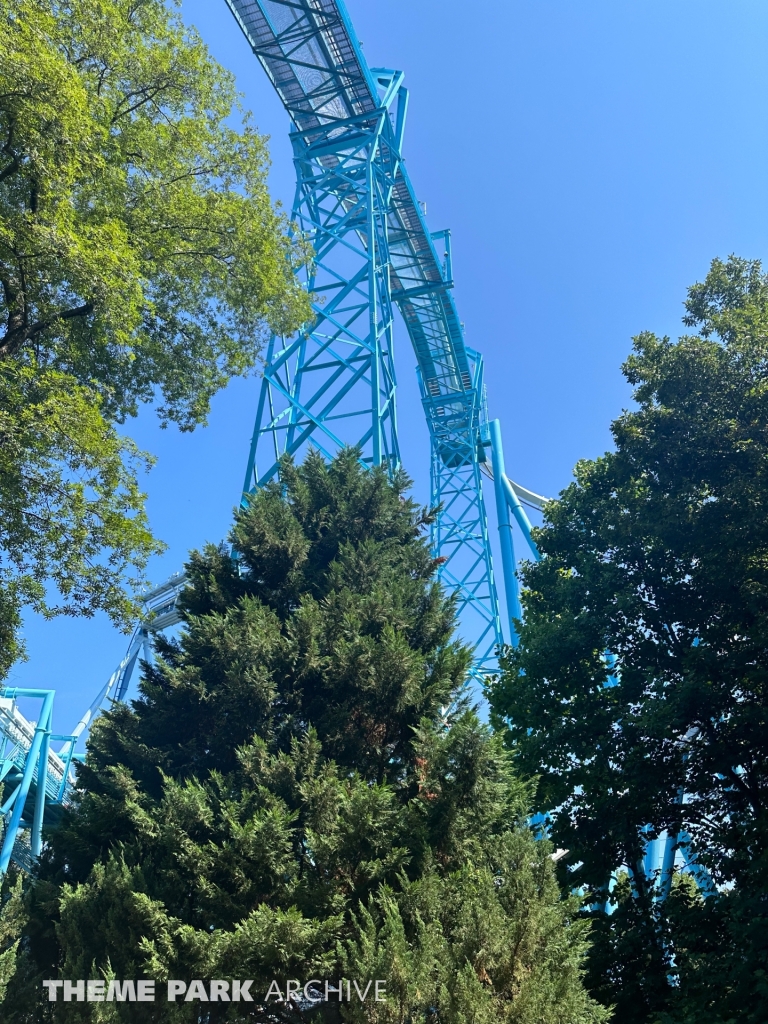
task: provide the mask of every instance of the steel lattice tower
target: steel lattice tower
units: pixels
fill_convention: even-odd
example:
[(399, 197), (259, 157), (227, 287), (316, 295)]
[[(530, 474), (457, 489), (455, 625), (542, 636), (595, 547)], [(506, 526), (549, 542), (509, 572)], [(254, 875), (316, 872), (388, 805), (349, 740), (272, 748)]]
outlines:
[[(292, 220), (311, 242), (316, 256), (303, 275), (307, 289), (314, 297), (315, 320), (311, 328), (290, 339), (272, 337), (268, 349), (245, 487), (261, 486), (278, 472), (278, 459), (283, 453), (297, 454), (309, 440), (329, 458), (344, 442), (360, 445), (366, 463), (400, 465), (395, 415), (395, 381), (388, 217), (400, 159), (400, 141), (407, 97), (400, 85), (401, 76), (377, 75), (382, 106), (347, 117), (336, 95), (324, 104), (338, 116), (323, 125), (297, 115), (298, 124), (309, 123), (303, 130), (297, 126), (291, 135), (297, 178)], [(391, 106), (395, 108), (395, 125), (389, 115)]]
[(408, 100), (401, 71), (368, 68), (342, 2), (330, 0), (227, 0), (254, 52), (263, 65), (292, 120), (291, 136), (297, 181), (292, 219), (314, 247), (315, 259), (303, 277), (314, 298), (315, 321), (292, 339), (273, 338), (268, 348), (244, 486), (244, 498), (278, 474), (280, 456), (313, 444), (329, 458), (344, 444), (360, 446), (364, 462), (399, 467), (393, 350), (393, 306), (398, 305), (417, 358), (421, 393), (432, 444), (431, 500), (442, 509), (433, 531), (434, 552), (444, 559), (441, 572), (446, 587), (457, 592), (463, 634), (476, 647), (475, 673), (481, 677), (493, 667), (496, 647), (503, 641), (481, 478), (488, 441), (485, 425), (482, 357), (466, 347), (453, 297), (449, 232), (430, 233), (401, 159)]

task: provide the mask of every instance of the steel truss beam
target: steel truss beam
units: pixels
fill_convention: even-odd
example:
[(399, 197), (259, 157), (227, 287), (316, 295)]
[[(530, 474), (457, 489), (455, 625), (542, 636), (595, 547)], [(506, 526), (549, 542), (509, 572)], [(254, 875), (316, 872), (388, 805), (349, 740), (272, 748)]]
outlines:
[(152, 661), (150, 639), (153, 634), (172, 627), (182, 621), (177, 606), (177, 601), (187, 582), (185, 574), (177, 572), (162, 584), (141, 595), (142, 617), (132, 636), (126, 653), (124, 657), (78, 722), (71, 736), (69, 745), (62, 750), (68, 753), (78, 739), (85, 736), (93, 720), (108, 700), (121, 701), (125, 699), (133, 672), (141, 654), (148, 663)]
[[(176, 574), (160, 586), (142, 596), (143, 617), (132, 638), (125, 656), (78, 723), (71, 735), (57, 735), (52, 733), (54, 691), (0, 687), (0, 779), (3, 801), (0, 805), (0, 877), (6, 872), (11, 858), (26, 870), (30, 870), (41, 849), (43, 825), (46, 811), (65, 802), (74, 780), (71, 768), (77, 742), (84, 737), (93, 720), (108, 699), (121, 700), (125, 698), (132, 672), (142, 651), (147, 660), (151, 659), (149, 641), (151, 634), (180, 622), (177, 600), (186, 582), (184, 574)], [(20, 699), (41, 699), (41, 710), (37, 723), (30, 723), (19, 710), (16, 701)], [(51, 741), (62, 741), (59, 752), (50, 749)], [(44, 785), (38, 784), (44, 767)]]
[[(496, 650), (503, 639), (480, 469), (486, 457), (481, 442), (482, 398), (484, 394), (482, 356), (467, 349), (473, 377), (472, 388), (448, 400), (419, 375), (423, 405), (432, 424), (431, 497), (433, 507), (440, 507), (440, 512), (432, 528), (432, 545), (436, 554), (445, 560), (441, 568), (441, 579), (447, 590), (457, 595), (457, 611), (462, 632), (474, 647), (473, 675), (480, 683), (496, 666)], [(468, 436), (477, 440), (471, 448), (467, 443)]]
[[(314, 300), (315, 322), (291, 339), (273, 338), (268, 348), (243, 492), (244, 503), (254, 489), (277, 477), (282, 454), (296, 455), (310, 443), (330, 458), (345, 444), (360, 446), (365, 465), (386, 463), (393, 471), (400, 463), (395, 410), (396, 381), (392, 347), (393, 303), (399, 307), (417, 358), (423, 405), (432, 441), (432, 503), (442, 508), (431, 537), (444, 584), (457, 593), (462, 629), (476, 650), (474, 673), (480, 679), (495, 667), (495, 649), (503, 642), (482, 486), (482, 359), (467, 349), (451, 292), (453, 286), (449, 232), (430, 233), (400, 157), (408, 100), (401, 72), (367, 67), (342, 0), (227, 0), (254, 52), (263, 65), (293, 121), (292, 139), (297, 182), (292, 218), (315, 250), (315, 260), (303, 279)], [(434, 242), (443, 242), (444, 257), (439, 259)]]
[(292, 217), (300, 232), (311, 241), (315, 256), (303, 279), (313, 299), (314, 322), (292, 339), (272, 337), (269, 345), (244, 485), (245, 494), (276, 477), (282, 454), (297, 455), (310, 442), (330, 459), (345, 443), (360, 447), (366, 465), (386, 464), (394, 470), (400, 463), (394, 399), (396, 384), (393, 350), (393, 322), (387, 218), (400, 160), (399, 143), (388, 105), (395, 101), (395, 124), (406, 104), (405, 91), (396, 72), (380, 72), (377, 80), (387, 106), (291, 134), (297, 183)]

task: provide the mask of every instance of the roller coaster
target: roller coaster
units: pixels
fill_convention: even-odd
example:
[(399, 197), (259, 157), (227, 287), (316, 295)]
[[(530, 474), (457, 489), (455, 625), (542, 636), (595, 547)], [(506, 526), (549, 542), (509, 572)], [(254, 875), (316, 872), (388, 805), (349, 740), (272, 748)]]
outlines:
[[(416, 356), (419, 387), (431, 445), (431, 503), (439, 512), (430, 537), (444, 587), (457, 594), (462, 633), (474, 646), (473, 677), (480, 681), (496, 668), (496, 650), (504, 643), (517, 643), (515, 623), (521, 615), (512, 524), (516, 524), (530, 558), (539, 559), (526, 508), (542, 509), (546, 499), (512, 481), (506, 474), (499, 419), (488, 419), (481, 353), (467, 346), (454, 299), (450, 231), (430, 231), (401, 156), (409, 105), (402, 71), (368, 67), (343, 0), (226, 0), (252, 51), (264, 69), (290, 117), (296, 189), (291, 222), (312, 245), (313, 259), (299, 272), (313, 302), (314, 319), (292, 337), (274, 336), (268, 343), (241, 501), (279, 474), (282, 455), (299, 456), (312, 444), (330, 459), (344, 444), (358, 447), (366, 466), (385, 465), (391, 473), (400, 466), (393, 336), (397, 307)], [(185, 583), (180, 574), (144, 596), (145, 617), (136, 629), (124, 658), (68, 738), (51, 734), (53, 691), (0, 690), (0, 739), (4, 740), (0, 773), (9, 794), (0, 811), (3, 823), (0, 875), (12, 858), (26, 869), (40, 852), (43, 819), (56, 813), (74, 782), (72, 768), (75, 747), (106, 700), (123, 700), (140, 653), (150, 658), (150, 634), (177, 624), (176, 600)], [(501, 611), (486, 510), (486, 492), (492, 493), (498, 527), (505, 615)], [(667, 837), (649, 844), (646, 871), (670, 875), (675, 844)], [(35, 725), (21, 716), (16, 700), (36, 696), (44, 703)], [(55, 738), (64, 742), (58, 754), (49, 746)]]

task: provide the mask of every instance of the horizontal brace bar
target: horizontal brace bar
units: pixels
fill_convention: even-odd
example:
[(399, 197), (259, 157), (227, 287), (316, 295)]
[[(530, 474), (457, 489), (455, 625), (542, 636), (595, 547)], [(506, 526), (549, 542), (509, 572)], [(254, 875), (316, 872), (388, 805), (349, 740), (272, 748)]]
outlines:
[(454, 287), (454, 281), (448, 281), (431, 283), (427, 285), (405, 289), (401, 289), (393, 288), (392, 295), (393, 300), (397, 302), (419, 296), (439, 292), (443, 292)]

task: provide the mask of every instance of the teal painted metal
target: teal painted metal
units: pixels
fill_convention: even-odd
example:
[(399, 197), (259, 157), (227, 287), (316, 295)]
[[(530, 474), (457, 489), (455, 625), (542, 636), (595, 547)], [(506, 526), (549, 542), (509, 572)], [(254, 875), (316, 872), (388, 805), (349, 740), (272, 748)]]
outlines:
[[(343, 444), (359, 446), (366, 465), (385, 463), (393, 471), (400, 463), (395, 405), (396, 381), (393, 348), (393, 306), (398, 305), (417, 359), (422, 401), (432, 441), (432, 502), (442, 506), (432, 537), (444, 584), (457, 592), (463, 634), (476, 647), (475, 676), (482, 677), (495, 666), (495, 651), (502, 637), (482, 486), (482, 359), (466, 347), (454, 301), (449, 232), (430, 233), (401, 157), (408, 100), (401, 71), (368, 68), (342, 0), (226, 0), (254, 52), (263, 65), (293, 122), (291, 134), (297, 182), (292, 218), (312, 244), (316, 255), (303, 280), (314, 297), (315, 321), (290, 339), (274, 337), (268, 345), (242, 499), (278, 475), (281, 454), (299, 455), (310, 443), (331, 458)], [(440, 257), (434, 243), (443, 243)]]
[[(42, 831), (46, 810), (52, 806), (61, 804), (66, 797), (73, 749), (72, 743), (65, 752), (56, 754), (49, 748), (52, 740), (70, 741), (72, 737), (52, 736), (54, 690), (0, 688), (0, 780), (3, 784), (3, 801), (0, 811), (2, 822), (2, 845), (0, 849), (0, 876), (6, 872), (12, 858), (28, 871), (40, 853), (42, 845)], [(16, 704), (18, 698), (36, 699), (42, 702), (38, 721), (32, 725), (19, 711)], [(30, 806), (30, 795), (35, 792)], [(29, 842), (25, 841), (28, 829)]]
[(490, 422), (490, 438), (495, 496), (496, 496), (497, 518), (502, 556), (503, 571), (510, 641), (513, 646), (517, 646), (518, 636), (515, 620), (519, 621), (522, 615), (519, 597), (519, 585), (517, 577), (512, 528), (512, 516), (507, 492), (504, 486), (506, 478), (500, 426), (500, 422), (496, 419)]
[[(503, 474), (501, 483), (510, 509), (527, 543), (529, 551), (534, 561), (540, 561), (541, 557), (539, 550), (532, 536), (532, 525), (524, 509), (521, 501), (515, 488), (509, 479)], [(501, 436), (499, 432), (499, 443), (501, 443)]]
[[(432, 546), (437, 556), (446, 560), (441, 567), (441, 580), (448, 590), (457, 594), (457, 612), (463, 637), (474, 644), (473, 676), (480, 682), (496, 667), (496, 651), (503, 639), (481, 476), (485, 460), (481, 437), (484, 420), (483, 360), (479, 353), (466, 348), (473, 387), (450, 402), (442, 394), (432, 395), (420, 372), (419, 379), (423, 402), (431, 429), (431, 495), (433, 507), (440, 507), (440, 512), (432, 528)], [(476, 439), (472, 447), (467, 443), (470, 438)]]

